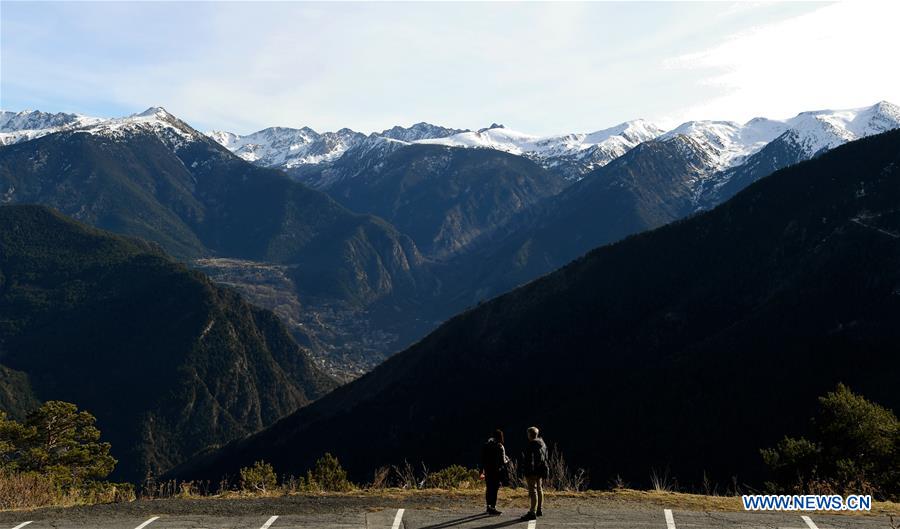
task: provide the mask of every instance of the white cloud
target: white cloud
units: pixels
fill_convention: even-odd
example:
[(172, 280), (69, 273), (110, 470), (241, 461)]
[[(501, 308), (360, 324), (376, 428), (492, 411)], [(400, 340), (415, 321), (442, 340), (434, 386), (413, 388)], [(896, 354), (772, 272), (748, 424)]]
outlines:
[(900, 2), (843, 2), (825, 6), (807, 14), (739, 32), (710, 48), (676, 57), (665, 62), (669, 69), (684, 70), (699, 77), (698, 85), (715, 90), (717, 95), (687, 106), (676, 117), (684, 119), (748, 119), (757, 115), (784, 117), (806, 110), (863, 106), (885, 99), (900, 103), (900, 70), (896, 66), (896, 52), (900, 47), (897, 22), (900, 18)]
[(889, 55), (897, 46), (893, 25), (898, 7), (849, 4), (829, 6), (786, 20), (789, 15), (813, 10), (816, 6), (791, 4), (619, 3), (256, 3), (245, 2), (47, 3), (6, 2), (2, 20), (2, 87), (0, 105), (119, 115), (159, 104), (199, 127), (249, 132), (270, 125), (303, 126), (329, 131), (344, 126), (367, 132), (422, 120), (471, 129), (495, 122), (537, 134), (592, 131), (638, 117), (674, 122), (690, 118), (736, 119), (761, 114), (777, 117), (810, 108), (865, 105), (882, 98), (898, 100), (898, 74)]

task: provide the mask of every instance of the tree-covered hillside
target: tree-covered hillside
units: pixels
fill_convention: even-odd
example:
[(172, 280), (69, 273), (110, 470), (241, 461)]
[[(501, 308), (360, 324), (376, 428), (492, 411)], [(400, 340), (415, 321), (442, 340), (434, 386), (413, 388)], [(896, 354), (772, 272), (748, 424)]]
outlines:
[(336, 384), (313, 364), (306, 350), (299, 347), (272, 313), (246, 304), (236, 293), (213, 284), (206, 277), (170, 260), (155, 244), (109, 234), (72, 221), (47, 208), (35, 206), (1, 206), (0, 217), (0, 404), (12, 417), (21, 417), (41, 400), (65, 400), (95, 414), (119, 461), (116, 478), (141, 480), (148, 470), (162, 472), (210, 444), (220, 444), (262, 428), (331, 390)]

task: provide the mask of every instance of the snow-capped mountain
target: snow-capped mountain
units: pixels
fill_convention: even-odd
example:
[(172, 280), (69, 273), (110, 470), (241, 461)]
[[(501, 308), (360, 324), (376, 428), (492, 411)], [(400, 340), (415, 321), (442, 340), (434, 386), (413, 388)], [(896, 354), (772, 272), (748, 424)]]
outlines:
[(345, 152), (365, 139), (365, 135), (345, 128), (335, 132), (319, 133), (308, 127), (298, 129), (282, 127), (270, 127), (244, 136), (222, 131), (214, 131), (207, 133), (210, 137), (243, 159), (267, 167), (279, 167), (288, 169), (307, 164), (318, 164), (335, 160)]
[(179, 147), (189, 140), (203, 139), (203, 135), (161, 107), (151, 107), (143, 112), (120, 118), (107, 119), (74, 114), (60, 113), (52, 114), (39, 111), (5, 112), (0, 113), (0, 146), (27, 141), (58, 132), (85, 133), (107, 136), (113, 138), (120, 138), (132, 133), (150, 132), (157, 135), (171, 148)]
[(742, 125), (729, 121), (689, 121), (660, 136), (660, 141), (668, 141), (680, 136), (686, 136), (698, 143), (709, 157), (712, 170), (718, 170), (740, 164), (746, 157), (760, 149), (786, 131), (788, 126), (785, 122), (761, 118), (755, 118)]
[(441, 138), (470, 131), (461, 129), (456, 129), (439, 126), (424, 122), (420, 122), (408, 127), (396, 126), (378, 133), (377, 136), (407, 142), (413, 142), (431, 139)]
[(886, 101), (882, 101), (872, 106), (845, 110), (827, 110), (804, 112), (786, 121), (792, 134), (794, 142), (803, 149), (806, 155), (811, 157), (824, 151), (854, 140), (900, 127), (900, 107)]
[(25, 110), (20, 112), (0, 111), (0, 145), (8, 145), (37, 138), (51, 133), (80, 127), (97, 123), (103, 119), (70, 113), (49, 113), (38, 111)]
[(854, 140), (900, 127), (900, 107), (883, 101), (871, 106), (841, 110), (823, 110), (803, 112), (791, 118), (783, 120), (755, 118), (743, 124), (726, 121), (689, 121), (660, 136), (660, 142), (680, 141), (683, 147), (697, 152), (693, 155), (707, 161), (688, 183), (695, 209), (711, 208), (729, 198), (757, 180), (782, 168), (814, 157), (828, 150)]
[[(823, 151), (852, 140), (900, 126), (900, 109), (891, 103), (881, 102), (873, 106), (853, 109), (804, 112), (792, 118), (781, 120), (759, 117), (742, 124), (731, 121), (689, 121), (667, 132), (650, 122), (639, 119), (594, 132), (541, 136), (515, 131), (496, 124), (476, 131), (446, 128), (422, 122), (408, 127), (396, 127), (366, 136), (348, 129), (320, 134), (311, 129), (271, 128), (244, 136), (223, 132), (208, 133), (216, 141), (246, 160), (265, 166), (295, 169), (318, 164), (331, 164), (350, 151), (356, 159), (367, 153), (380, 155), (408, 144), (431, 144), (462, 148), (487, 148), (527, 157), (570, 180), (578, 180), (590, 171), (603, 166), (645, 141), (656, 139), (668, 141), (679, 136), (690, 138), (710, 161), (706, 173), (711, 175), (739, 166), (776, 139), (786, 134), (802, 153), (799, 159), (807, 159)], [(315, 180), (311, 183), (320, 188), (325, 182)]]
[(620, 124), (610, 128), (590, 133), (578, 133), (550, 136), (538, 136), (514, 131), (495, 124), (490, 127), (476, 131), (464, 132), (443, 138), (423, 140), (418, 142), (470, 148), (488, 148), (528, 157), (547, 167), (557, 167), (563, 165), (574, 165), (566, 176), (575, 178), (595, 168), (605, 165), (640, 143), (657, 137), (664, 132), (658, 127), (647, 121), (639, 119)]
[(299, 128), (271, 127), (243, 136), (223, 131), (212, 131), (207, 134), (222, 145), (245, 160), (267, 167), (277, 167), (285, 169), (293, 169), (306, 165), (313, 165), (333, 162), (349, 150), (359, 146), (370, 148), (381, 143), (379, 139), (385, 138), (406, 144), (424, 139), (435, 138), (456, 134), (463, 131), (420, 122), (409, 127), (396, 126), (381, 132), (368, 135), (344, 128), (334, 132), (319, 133), (308, 127)]
[[(527, 157), (569, 180), (577, 180), (592, 170), (607, 164), (641, 143), (650, 140), (670, 141), (677, 137), (688, 137), (709, 161), (706, 176), (723, 175), (697, 186), (708, 190), (722, 185), (740, 167), (776, 140), (780, 141), (779, 153), (792, 153), (785, 159), (790, 163), (810, 158), (825, 150), (862, 137), (900, 127), (900, 107), (883, 101), (871, 106), (844, 110), (823, 110), (803, 112), (789, 119), (780, 120), (757, 117), (742, 124), (730, 121), (689, 121), (667, 132), (644, 120), (633, 120), (596, 132), (541, 136), (514, 131), (497, 124), (475, 131), (449, 128), (422, 122), (406, 127), (398, 126), (368, 135), (345, 128), (332, 132), (320, 133), (310, 128), (271, 127), (244, 136), (222, 131), (211, 131), (206, 135), (245, 160), (262, 166), (282, 168), (298, 175), (310, 170), (325, 170), (347, 153), (359, 160), (358, 167), (376, 166), (385, 155), (410, 144), (431, 144), (462, 148), (487, 148)], [(66, 130), (118, 135), (135, 130), (152, 130), (174, 147), (188, 139), (197, 138), (199, 133), (160, 107), (152, 107), (146, 111), (123, 118), (107, 119), (64, 113), (52, 114), (38, 111), (0, 112), (0, 145), (7, 145)], [(320, 188), (329, 180), (330, 174), (321, 173), (310, 184)], [(754, 158), (754, 166), (768, 169), (776, 165)]]
[(72, 129), (69, 133), (76, 134), (83, 133), (103, 136), (115, 139), (121, 139), (134, 134), (148, 133), (156, 136), (171, 149), (178, 150), (188, 142), (206, 139), (206, 136), (196, 130), (161, 107), (150, 107), (146, 111), (121, 118), (116, 118), (98, 121), (92, 124)]
[(421, 122), (408, 127), (397, 126), (368, 136), (346, 129), (335, 132), (318, 133), (310, 128), (295, 129), (278, 127), (266, 129), (245, 136), (219, 131), (209, 132), (209, 136), (239, 156), (258, 165), (295, 169), (305, 165), (333, 162), (352, 149), (357, 157), (363, 152), (386, 145), (380, 139), (394, 140), (391, 150), (399, 146), (413, 143), (432, 144), (468, 148), (488, 148), (528, 157), (549, 168), (556, 168), (568, 177), (575, 178), (620, 156), (639, 143), (659, 136), (663, 131), (651, 123), (641, 120), (635, 120), (606, 129), (590, 133), (549, 136), (539, 136), (513, 131), (496, 124), (477, 131), (454, 129)]
[(785, 120), (775, 120), (764, 118), (755, 118), (743, 124), (727, 121), (689, 121), (660, 136), (660, 140), (666, 141), (681, 135), (689, 137), (701, 145), (712, 161), (711, 171), (723, 170), (742, 164), (752, 155), (785, 133), (802, 150), (802, 159), (808, 159), (823, 151), (856, 139), (900, 127), (900, 108), (890, 103), (883, 101), (871, 106), (844, 110), (824, 110), (804, 112)]

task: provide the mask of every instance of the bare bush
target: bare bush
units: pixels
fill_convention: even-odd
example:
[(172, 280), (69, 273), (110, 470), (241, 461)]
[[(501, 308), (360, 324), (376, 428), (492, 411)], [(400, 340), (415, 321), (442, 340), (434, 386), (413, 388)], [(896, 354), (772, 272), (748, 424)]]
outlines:
[(569, 468), (561, 451), (559, 450), (558, 445), (554, 444), (548, 454), (548, 461), (549, 477), (547, 481), (547, 486), (552, 489), (559, 491), (582, 491), (586, 489), (588, 484), (587, 473), (585, 470), (580, 468), (573, 471)]
[(718, 496), (718, 486), (710, 481), (710, 480), (705, 470), (702, 477), (702, 494), (709, 496)]
[(423, 488), (429, 474), (427, 467), (422, 462), (422, 470), (420, 477), (412, 466), (407, 460), (401, 465), (392, 467), (394, 479), (399, 488), (408, 489), (416, 489)]
[(651, 469), (650, 476), (651, 485), (654, 491), (659, 492), (672, 492), (677, 490), (677, 482), (669, 473), (669, 469), (667, 468), (662, 472), (660, 472), (655, 469)]
[(375, 489), (383, 489), (389, 487), (391, 474), (391, 468), (386, 466), (378, 467), (374, 472), (373, 479), (368, 488)]
[(285, 494), (292, 494), (304, 490), (305, 480), (301, 477), (297, 477), (293, 475), (287, 475), (282, 478), (280, 489)]
[(629, 484), (619, 475), (617, 474), (615, 478), (610, 482), (610, 488), (617, 490), (623, 490), (629, 488)]
[(191, 498), (196, 497), (201, 495), (200, 488), (199, 490), (198, 484), (192, 481), (186, 481), (180, 483), (180, 490), (178, 494), (178, 498)]
[(732, 476), (732, 482), (730, 487), (728, 491), (727, 490), (727, 495), (732, 496), (738, 496), (742, 495), (741, 487), (740, 487), (737, 476)]
[(525, 479), (515, 460), (510, 460), (508, 464), (507, 471), (508, 482), (507, 485), (511, 488), (516, 489), (520, 487), (525, 487), (526, 485)]

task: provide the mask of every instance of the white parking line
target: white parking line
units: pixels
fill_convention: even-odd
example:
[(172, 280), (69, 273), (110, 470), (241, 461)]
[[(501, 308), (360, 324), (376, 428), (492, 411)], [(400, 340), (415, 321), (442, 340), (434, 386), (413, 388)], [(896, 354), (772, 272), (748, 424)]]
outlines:
[(667, 529), (676, 529), (672, 511), (671, 509), (664, 509), (664, 513), (667, 526)]
[(809, 528), (810, 529), (819, 529), (816, 524), (812, 521), (810, 517), (805, 515), (802, 515), (801, 517)]
[(32, 523), (32, 521), (26, 521), (14, 527), (13, 529), (20, 529)]
[(528, 525), (528, 529), (535, 529), (536, 527), (536, 521), (532, 520), (533, 521), (529, 521)]
[(278, 517), (279, 516), (275, 515), (270, 517), (260, 529), (269, 529), (269, 528), (277, 519)]
[(392, 529), (399, 529), (405, 509), (401, 508), (402, 509), (398, 509), (393, 522)]
[(146, 527), (152, 523), (160, 517), (156, 516), (149, 519), (138, 526), (134, 529), (142, 529)]

